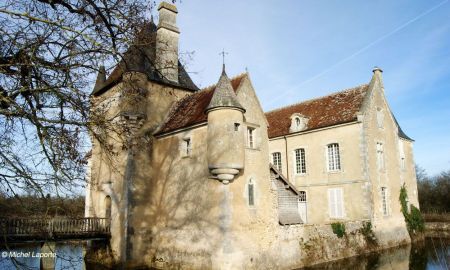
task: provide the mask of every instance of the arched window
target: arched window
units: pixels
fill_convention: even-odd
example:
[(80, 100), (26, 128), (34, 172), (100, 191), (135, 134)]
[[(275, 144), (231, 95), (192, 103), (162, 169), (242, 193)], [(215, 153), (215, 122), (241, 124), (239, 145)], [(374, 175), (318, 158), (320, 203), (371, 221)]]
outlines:
[(294, 113), (291, 117), (290, 116), (291, 120), (290, 132), (297, 132), (305, 130), (307, 128), (307, 124), (309, 120), (309, 118), (303, 115), (298, 113)]
[(297, 128), (299, 128), (301, 124), (301, 119), (298, 117), (296, 117), (295, 120)]

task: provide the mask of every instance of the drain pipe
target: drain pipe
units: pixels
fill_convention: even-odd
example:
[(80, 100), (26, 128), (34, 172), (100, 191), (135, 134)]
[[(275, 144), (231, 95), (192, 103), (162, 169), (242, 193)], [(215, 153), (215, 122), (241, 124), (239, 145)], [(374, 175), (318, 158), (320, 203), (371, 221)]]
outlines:
[(283, 136), (285, 143), (285, 149), (286, 165), (286, 176), (289, 181), (290, 181), (289, 172), (289, 162), (288, 155), (287, 140), (286, 136)]

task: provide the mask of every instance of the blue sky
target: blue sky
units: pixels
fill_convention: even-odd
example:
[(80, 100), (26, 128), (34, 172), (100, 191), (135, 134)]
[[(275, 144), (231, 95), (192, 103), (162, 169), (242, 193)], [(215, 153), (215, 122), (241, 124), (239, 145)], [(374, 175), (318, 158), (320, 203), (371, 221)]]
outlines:
[(264, 110), (269, 110), (292, 103), (366, 83), (371, 79), (373, 66), (380, 66), (383, 70), (386, 95), (392, 109), (405, 132), (415, 140), (415, 160), (431, 175), (450, 168), (450, 1), (435, 0), (421, 1), (389, 1), (385, 0), (365, 1), (325, 1), (321, 0), (297, 1), (292, 0), (266, 1), (212, 1), (185, 0), (176, 3), (179, 11), (178, 24), (181, 31), (180, 51), (196, 51), (187, 65), (197, 86), (204, 87), (217, 81), (220, 73), (222, 60), (218, 53), (223, 49), (229, 53), (226, 58), (227, 73), (232, 77), (248, 69)]

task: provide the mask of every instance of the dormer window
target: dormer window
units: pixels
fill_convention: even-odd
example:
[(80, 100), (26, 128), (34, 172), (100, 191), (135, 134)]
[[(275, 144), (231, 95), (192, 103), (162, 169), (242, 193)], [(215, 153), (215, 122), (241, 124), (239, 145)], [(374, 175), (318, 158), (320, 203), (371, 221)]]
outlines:
[(296, 113), (291, 116), (291, 121), (290, 132), (296, 132), (304, 130), (307, 128), (307, 125), (309, 118), (297, 113)]

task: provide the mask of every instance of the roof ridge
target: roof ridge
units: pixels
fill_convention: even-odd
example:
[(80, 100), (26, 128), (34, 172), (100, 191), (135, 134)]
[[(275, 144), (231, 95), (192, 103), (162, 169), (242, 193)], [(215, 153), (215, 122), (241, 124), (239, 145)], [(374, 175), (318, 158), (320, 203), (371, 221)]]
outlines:
[[(243, 77), (249, 74), (247, 73), (249, 72), (243, 71), (245, 72), (242, 72), (238, 74), (233, 77), (230, 78), (230, 81), (232, 81), (241, 77)], [(217, 83), (213, 83), (215, 84), (212, 84), (200, 89), (201, 90), (196, 92), (206, 91), (209, 90), (215, 86), (217, 86)]]
[(318, 100), (333, 96), (341, 93), (346, 92), (352, 91), (362, 87), (370, 85), (368, 84), (370, 83), (365, 83), (353, 87), (345, 88), (341, 90), (330, 93), (326, 95), (300, 101), (292, 104), (277, 108), (264, 112), (264, 114), (272, 113), (273, 112), (278, 111), (296, 106), (297, 106), (301, 104), (307, 103)]

